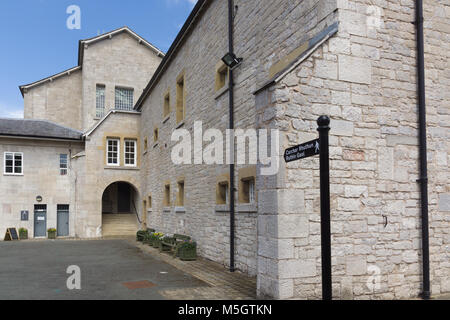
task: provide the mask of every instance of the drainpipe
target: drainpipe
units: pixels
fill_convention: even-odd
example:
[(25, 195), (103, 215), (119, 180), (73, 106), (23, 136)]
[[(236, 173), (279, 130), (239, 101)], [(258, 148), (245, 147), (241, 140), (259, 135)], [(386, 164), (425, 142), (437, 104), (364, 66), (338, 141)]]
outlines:
[[(229, 72), (229, 85), (228, 89), (229, 95), (229, 128), (233, 134), (232, 135), (233, 141), (230, 145), (232, 149), (231, 155), (232, 155), (230, 166), (230, 272), (235, 272), (235, 181), (234, 148), (234, 92), (233, 71), (230, 67)], [(233, 0), (228, 0), (228, 27), (229, 49), (229, 53), (234, 53), (233, 36), (234, 12)]]
[(420, 183), (421, 205), (422, 233), (423, 286), (423, 291), (421, 295), (423, 299), (430, 299), (430, 281), (429, 258), (429, 232), (428, 209), (428, 188), (427, 165), (427, 151), (426, 128), (426, 115), (425, 92), (425, 77), (424, 54), (423, 13), (423, 4), (422, 0), (416, 0), (416, 23), (417, 59), (418, 103), (419, 139), (420, 169), (420, 177), (417, 181)]

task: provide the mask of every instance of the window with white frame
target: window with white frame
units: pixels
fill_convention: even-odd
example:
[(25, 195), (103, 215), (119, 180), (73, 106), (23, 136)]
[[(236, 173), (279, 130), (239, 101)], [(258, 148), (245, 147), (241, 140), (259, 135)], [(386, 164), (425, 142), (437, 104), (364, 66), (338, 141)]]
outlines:
[(118, 110), (133, 110), (133, 97), (134, 91), (133, 89), (123, 88), (116, 87), (115, 92), (115, 108)]
[(137, 155), (136, 151), (136, 147), (137, 145), (136, 140), (125, 140), (125, 154), (124, 152), (125, 158), (125, 166), (136, 166), (136, 155)]
[(96, 116), (97, 118), (101, 118), (104, 116), (105, 108), (105, 86), (103, 85), (97, 85), (96, 88)]
[(107, 165), (114, 166), (119, 166), (119, 158), (120, 144), (120, 140), (118, 139), (107, 139), (107, 156), (106, 154), (107, 160)]
[(60, 154), (60, 175), (67, 175), (68, 171), (68, 155), (66, 154)]
[(23, 173), (23, 153), (17, 152), (5, 152), (4, 157), (4, 174), (9, 175), (22, 175)]

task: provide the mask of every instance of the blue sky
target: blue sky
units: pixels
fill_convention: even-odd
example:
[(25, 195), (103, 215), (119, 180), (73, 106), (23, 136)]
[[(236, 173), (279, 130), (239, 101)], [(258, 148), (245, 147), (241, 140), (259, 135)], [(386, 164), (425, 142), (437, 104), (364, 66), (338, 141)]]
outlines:
[[(100, 33), (107, 32), (126, 25), (166, 53), (195, 4), (196, 0), (43, 0), (2, 0), (0, 12), (0, 37), (3, 41), (0, 52), (0, 117), (23, 117), (23, 99), (18, 88), (19, 85), (30, 83), (70, 68), (77, 65), (78, 40), (93, 37)], [(65, 24), (69, 16), (66, 11), (70, 5), (78, 5), (81, 10), (81, 30), (69, 30)]]

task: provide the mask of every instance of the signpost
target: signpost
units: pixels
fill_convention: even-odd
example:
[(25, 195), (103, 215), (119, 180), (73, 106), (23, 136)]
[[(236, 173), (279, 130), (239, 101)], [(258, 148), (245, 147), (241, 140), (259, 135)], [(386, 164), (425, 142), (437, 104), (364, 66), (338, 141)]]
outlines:
[(320, 188), (321, 210), (321, 244), (322, 266), (322, 296), (323, 300), (332, 300), (331, 246), (330, 208), (330, 193), (329, 170), (329, 144), (330, 118), (327, 116), (322, 116), (317, 119), (319, 135), (319, 139), (315, 140), (287, 149), (286, 150), (284, 156), (286, 163), (299, 160), (320, 154)]

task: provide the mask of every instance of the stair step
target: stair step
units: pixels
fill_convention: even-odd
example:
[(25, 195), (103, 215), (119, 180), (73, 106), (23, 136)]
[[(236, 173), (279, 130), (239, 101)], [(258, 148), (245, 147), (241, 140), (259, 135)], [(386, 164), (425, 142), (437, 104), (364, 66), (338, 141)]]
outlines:
[(138, 221), (134, 214), (103, 214), (102, 221), (102, 229), (103, 237), (125, 236), (129, 236), (133, 235), (134, 236), (139, 229)]

